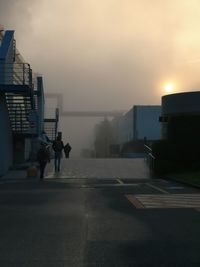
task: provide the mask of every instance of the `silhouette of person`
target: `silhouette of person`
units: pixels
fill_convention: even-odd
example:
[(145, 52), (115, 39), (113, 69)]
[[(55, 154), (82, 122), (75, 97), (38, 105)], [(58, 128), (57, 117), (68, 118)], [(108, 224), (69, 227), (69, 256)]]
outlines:
[(44, 172), (47, 162), (50, 162), (50, 154), (48, 149), (45, 143), (43, 142), (41, 142), (40, 147), (37, 153), (37, 160), (39, 164), (40, 172), (40, 179), (43, 179), (44, 177)]
[(69, 154), (72, 148), (71, 147), (68, 142), (64, 147), (64, 151), (66, 159), (67, 158), (69, 158)]
[(62, 139), (61, 141), (61, 137), (60, 138), (59, 135), (53, 143), (52, 147), (55, 153), (55, 158), (54, 162), (55, 168), (55, 172), (59, 172), (60, 170), (61, 161), (62, 153), (63, 148), (64, 150), (64, 145)]

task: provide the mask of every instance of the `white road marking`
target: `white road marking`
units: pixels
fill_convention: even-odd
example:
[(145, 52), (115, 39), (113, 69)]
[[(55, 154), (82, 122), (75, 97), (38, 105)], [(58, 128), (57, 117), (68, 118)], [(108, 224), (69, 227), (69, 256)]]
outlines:
[(157, 195), (135, 195), (136, 198), (143, 204), (145, 208), (196, 208), (200, 207), (200, 194), (170, 194), (166, 195), (161, 194)]
[(119, 179), (120, 178), (116, 179), (120, 184), (125, 184)]
[(149, 183), (147, 183), (145, 184), (152, 188), (165, 194), (169, 194), (169, 192), (167, 192), (167, 191), (156, 186)]

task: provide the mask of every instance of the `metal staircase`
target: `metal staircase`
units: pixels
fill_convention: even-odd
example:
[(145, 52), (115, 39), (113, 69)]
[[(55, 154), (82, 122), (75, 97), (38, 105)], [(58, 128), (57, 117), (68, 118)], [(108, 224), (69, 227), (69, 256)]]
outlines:
[(12, 131), (15, 133), (25, 134), (29, 134), (30, 127), (29, 116), (30, 111), (36, 110), (34, 93), (32, 81), (32, 71), (29, 64), (23, 63), (18, 63), (8, 64), (4, 63), (3, 67), (0, 63), (1, 73), (0, 82), (1, 80), (0, 86), (0, 90), (5, 94), (5, 98), (8, 110), (10, 122), (11, 123)]
[(12, 93), (7, 93), (5, 94), (6, 98), (6, 102), (9, 114), (9, 117), (11, 125), (12, 131), (16, 133), (26, 133), (29, 129), (29, 122), (28, 120), (29, 116), (29, 112), (31, 109), (31, 104), (30, 97), (25, 96), (21, 95), (17, 95)]
[(59, 111), (58, 107), (56, 110), (53, 118), (48, 118), (44, 119), (44, 130), (46, 134), (51, 141), (54, 141), (56, 139), (58, 131), (59, 112)]

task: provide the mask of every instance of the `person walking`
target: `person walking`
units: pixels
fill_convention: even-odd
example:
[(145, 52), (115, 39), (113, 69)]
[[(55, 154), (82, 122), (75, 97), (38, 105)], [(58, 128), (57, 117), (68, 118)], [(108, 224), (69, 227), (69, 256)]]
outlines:
[(55, 166), (55, 172), (60, 172), (61, 159), (62, 155), (62, 150), (64, 149), (64, 145), (62, 139), (61, 141), (61, 137), (58, 136), (54, 142), (53, 143), (52, 147), (55, 153), (55, 158), (54, 162)]
[(69, 143), (67, 143), (64, 147), (64, 151), (66, 159), (67, 158), (69, 158), (69, 154), (72, 148), (71, 147)]
[(41, 142), (40, 147), (37, 153), (37, 160), (39, 164), (40, 172), (40, 179), (43, 179), (44, 177), (44, 173), (47, 162), (50, 162), (50, 154), (46, 144), (43, 142)]

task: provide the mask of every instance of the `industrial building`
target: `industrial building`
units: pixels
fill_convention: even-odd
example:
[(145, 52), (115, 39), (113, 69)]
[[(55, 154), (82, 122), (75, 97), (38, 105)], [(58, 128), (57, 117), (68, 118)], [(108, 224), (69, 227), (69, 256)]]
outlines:
[(191, 92), (179, 93), (168, 95), (162, 97), (162, 115), (160, 119), (162, 123), (162, 139), (181, 140), (185, 142), (191, 140), (198, 140), (200, 135), (200, 91)]
[(96, 128), (95, 139), (95, 153), (97, 157), (120, 157), (118, 156), (127, 157), (137, 157), (144, 156), (144, 141), (150, 144), (156, 140), (160, 140), (161, 136), (161, 124), (159, 121), (161, 114), (161, 106), (157, 105), (135, 105), (127, 112), (123, 115), (118, 115), (113, 118), (110, 123), (106, 118), (103, 123), (98, 124)]
[(148, 140), (156, 140), (160, 139), (161, 135), (160, 127), (159, 118), (161, 114), (161, 106), (153, 105), (135, 105), (120, 119), (119, 128), (119, 143), (126, 143), (135, 140), (135, 141), (140, 140), (144, 140), (145, 137)]
[(200, 143), (199, 139), (200, 133), (200, 91), (194, 92), (188, 92), (172, 94), (163, 96), (162, 99), (161, 115), (160, 119), (162, 136), (160, 141), (153, 144), (152, 148), (153, 162), (153, 169), (155, 173), (159, 174), (163, 174), (169, 172), (181, 171), (186, 170), (199, 170), (199, 159)]
[(0, 125), (1, 129), (0, 134), (0, 176), (6, 173), (11, 166), (24, 163), (35, 159), (38, 145), (41, 140), (48, 141), (54, 140), (56, 135), (57, 135), (59, 115), (58, 110), (55, 110), (55, 116), (50, 118), (44, 118), (45, 105), (45, 101), (43, 83), (43, 78), (34, 74), (30, 65), (23, 58), (16, 46), (16, 41), (14, 37), (14, 31), (7, 31), (1, 30), (0, 33)]

